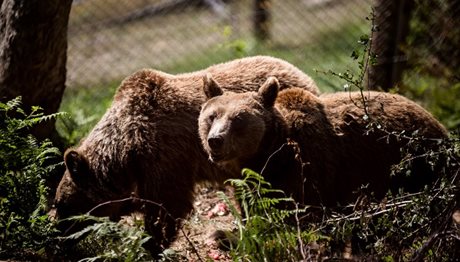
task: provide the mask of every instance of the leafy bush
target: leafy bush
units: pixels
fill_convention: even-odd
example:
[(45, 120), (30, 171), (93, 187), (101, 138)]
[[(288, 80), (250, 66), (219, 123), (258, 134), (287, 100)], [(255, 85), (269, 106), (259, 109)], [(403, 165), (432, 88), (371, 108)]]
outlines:
[[(394, 172), (400, 174), (410, 174), (410, 170), (413, 160), (422, 159), (431, 165), (438, 177), (437, 181), (420, 192), (411, 195), (402, 191), (396, 194), (389, 193), (383, 201), (379, 201), (368, 198), (341, 209), (330, 209), (332, 216), (328, 217), (318, 225), (322, 232), (332, 238), (330, 247), (349, 245), (353, 244), (353, 252), (360, 259), (382, 260), (386, 261), (429, 260), (448, 260), (453, 257), (459, 257), (460, 237), (460, 232), (458, 224), (452, 223), (452, 215), (459, 207), (460, 138), (454, 135), (447, 139), (434, 141), (412, 134), (396, 134), (389, 132), (387, 133), (397, 139), (404, 139), (409, 142), (401, 151), (403, 158), (402, 162), (394, 167)], [(358, 49), (352, 52), (351, 56), (358, 64), (358, 75), (353, 74), (351, 69), (343, 73), (327, 72), (345, 81), (343, 86), (346, 91), (354, 88), (360, 91), (362, 95), (365, 88), (364, 77), (369, 67), (378, 57), (371, 52), (372, 40), (372, 34), (376, 28), (374, 24), (373, 14), (371, 14), (372, 29), (370, 36), (364, 35), (360, 38)], [(451, 88), (430, 86), (430, 94), (437, 94), (433, 102), (429, 104), (431, 109), (439, 116), (443, 110), (449, 109), (448, 113), (454, 113), (449, 117), (444, 114), (442, 120), (451, 127), (455, 127), (458, 123), (458, 116), (455, 112), (457, 103), (452, 103), (458, 95), (456, 85)], [(384, 131), (379, 123), (374, 122), (372, 116), (366, 112), (365, 116), (369, 123), (369, 132), (376, 128)], [(417, 89), (417, 81), (412, 87), (414, 92), (425, 93), (425, 88)], [(340, 255), (343, 249), (337, 250), (330, 249), (330, 254)], [(428, 143), (431, 148), (422, 148)], [(364, 95), (361, 103), (366, 104)], [(415, 71), (407, 71), (406, 76), (410, 73)], [(447, 95), (448, 99), (442, 98)]]
[(460, 51), (458, 47), (460, 44), (460, 26), (459, 28), (460, 19), (458, 15), (460, 8), (458, 1), (454, 0), (436, 0), (432, 1), (424, 0), (415, 0), (412, 17), (410, 21), (410, 28), (408, 36), (406, 40), (406, 44), (403, 48), (408, 57), (408, 61), (411, 68), (417, 68), (425, 74), (439, 78), (449, 79), (459, 81), (460, 69)]
[[(351, 257), (360, 260), (408, 261), (413, 260), (445, 261), (460, 255), (460, 229), (458, 224), (452, 222), (452, 214), (459, 207), (460, 159), (460, 139), (454, 138), (444, 141), (439, 152), (444, 152), (444, 157), (440, 159), (438, 154), (429, 154), (433, 161), (441, 162), (446, 168), (440, 173), (438, 181), (419, 192), (410, 194), (402, 191), (394, 195), (390, 193), (381, 201), (370, 198), (344, 207), (325, 208), (320, 220), (304, 220), (310, 210), (297, 208), (290, 210), (280, 209), (280, 204), (287, 203), (294, 204), (291, 198), (275, 198), (272, 193), (282, 193), (282, 191), (271, 188), (270, 184), (264, 180), (262, 176), (248, 169), (243, 170), (243, 178), (228, 180), (235, 188), (235, 195), (240, 202), (243, 216), (222, 193), (222, 196), (230, 206), (237, 223), (237, 238), (230, 242), (231, 256), (234, 261), (298, 261), (304, 259), (317, 259)], [(400, 168), (408, 170), (409, 166), (403, 164)]]
[(59, 165), (57, 158), (60, 154), (59, 150), (53, 146), (49, 140), (39, 142), (28, 132), (31, 127), (39, 123), (62, 115), (61, 113), (49, 115), (43, 115), (41, 107), (32, 107), (31, 112), (27, 114), (21, 107), (21, 98), (19, 97), (5, 103), (0, 103), (0, 229), (0, 257), (3, 258), (35, 256), (44, 251), (44, 247), (47, 245), (55, 231), (52, 225), (48, 220), (45, 212), (48, 188), (46, 187), (45, 180), (51, 172)]
[[(447, 167), (444, 172), (438, 172), (439, 177), (435, 183), (426, 187), (422, 191), (410, 194), (402, 191), (396, 194), (388, 193), (385, 199), (381, 201), (372, 200), (358, 202), (341, 209), (331, 210), (333, 215), (324, 221), (319, 227), (324, 228), (323, 233), (331, 236), (334, 243), (341, 243), (348, 242), (353, 244), (353, 253), (361, 259), (373, 259), (389, 261), (427, 260), (434, 261), (443, 261), (453, 257), (458, 257), (458, 252), (460, 245), (460, 229), (452, 221), (452, 215), (458, 207), (459, 191), (460, 143), (459, 139), (453, 139), (446, 143), (446, 148), (451, 156), (450, 160), (440, 160), (437, 155), (433, 154), (433, 161), (442, 162), (443, 166)], [(340, 251), (331, 250), (331, 253), (340, 253)], [(403, 170), (407, 170), (408, 166), (404, 166)]]
[(460, 98), (460, 51), (458, 47), (460, 43), (460, 19), (458, 15), (460, 6), (456, 0), (437, 0), (433, 1), (421, 0), (416, 0), (410, 24), (410, 29), (403, 49), (407, 57), (407, 68), (403, 76), (402, 84), (398, 87), (403, 94), (420, 101), (443, 123), (451, 130), (460, 129), (460, 106), (458, 102)]
[(64, 238), (67, 240), (76, 240), (78, 244), (73, 249), (78, 249), (79, 253), (85, 257), (79, 261), (124, 261), (128, 262), (141, 261), (150, 261), (153, 259), (143, 246), (151, 237), (146, 234), (143, 229), (143, 224), (141, 220), (137, 220), (134, 215), (131, 225), (124, 220), (117, 222), (111, 222), (107, 217), (100, 218), (87, 215), (82, 215), (69, 218), (69, 220), (81, 222), (90, 222), (91, 224), (80, 231)]
[[(238, 233), (238, 238), (236, 243), (230, 243), (231, 247), (231, 256), (236, 261), (298, 261), (304, 259), (311, 259), (316, 256), (317, 250), (311, 245), (323, 239), (323, 236), (312, 230), (304, 229), (300, 229), (299, 219), (298, 215), (305, 212), (305, 209), (287, 209), (285, 204), (295, 207), (296, 205), (292, 198), (275, 198), (273, 194), (284, 194), (282, 191), (271, 188), (270, 184), (264, 180), (262, 176), (251, 170), (243, 169), (243, 179), (233, 179), (229, 180), (230, 184), (235, 188), (235, 196), (240, 201), (242, 210), (244, 217), (239, 213), (235, 207), (223, 193), (221, 195), (230, 207), (233, 215), (237, 219)], [(285, 223), (289, 220), (291, 223)]]

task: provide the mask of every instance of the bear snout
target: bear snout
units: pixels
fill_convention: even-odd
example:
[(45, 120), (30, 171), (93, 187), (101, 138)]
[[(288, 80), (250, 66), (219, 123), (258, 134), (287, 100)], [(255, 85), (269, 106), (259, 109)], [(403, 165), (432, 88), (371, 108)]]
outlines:
[(210, 161), (215, 163), (220, 162), (226, 159), (227, 158), (227, 154), (225, 148), (225, 136), (218, 134), (214, 135), (210, 134), (206, 140), (207, 144), (207, 151), (209, 158)]
[(208, 144), (211, 149), (211, 150), (216, 151), (220, 151), (222, 148), (224, 143), (224, 139), (223, 136), (219, 135), (214, 135), (216, 136), (209, 136), (207, 140)]

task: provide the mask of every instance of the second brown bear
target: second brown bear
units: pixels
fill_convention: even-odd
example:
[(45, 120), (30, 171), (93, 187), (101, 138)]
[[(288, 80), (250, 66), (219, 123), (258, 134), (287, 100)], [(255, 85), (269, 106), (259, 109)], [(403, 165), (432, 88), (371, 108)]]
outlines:
[[(234, 177), (239, 175), (242, 168), (250, 168), (261, 173), (272, 186), (282, 190), (299, 202), (307, 204), (333, 206), (339, 204), (347, 204), (357, 196), (353, 193), (364, 186), (378, 198), (383, 197), (388, 190), (403, 187), (410, 191), (419, 189), (433, 179), (430, 167), (425, 163), (418, 163), (413, 167), (411, 176), (390, 176), (392, 165), (400, 163), (402, 156), (400, 150), (408, 141), (405, 136), (417, 133), (419, 137), (429, 138), (427, 142), (434, 142), (447, 136), (447, 131), (431, 114), (415, 103), (399, 95), (377, 92), (365, 92), (363, 98), (359, 92), (342, 92), (318, 97), (299, 88), (292, 88), (280, 91), (278, 81), (271, 76), (256, 92), (239, 93), (223, 92), (215, 81), (208, 81), (204, 88), (208, 101), (203, 105), (199, 119), (199, 134), (204, 148), (212, 162), (221, 166), (226, 177)], [(302, 165), (295, 159), (296, 155), (295, 148), (285, 143), (288, 138), (298, 143)]]

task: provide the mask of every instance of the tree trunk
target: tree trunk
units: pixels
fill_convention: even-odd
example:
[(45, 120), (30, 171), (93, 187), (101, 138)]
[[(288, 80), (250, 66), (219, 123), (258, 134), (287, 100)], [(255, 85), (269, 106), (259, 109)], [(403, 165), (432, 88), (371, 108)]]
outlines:
[(268, 40), (270, 36), (269, 30), (270, 10), (271, 5), (270, 0), (255, 0), (254, 3), (253, 25), (254, 29), (254, 33), (257, 40), (262, 42)]
[(377, 64), (370, 67), (368, 72), (369, 88), (375, 90), (380, 89), (387, 91), (395, 86), (401, 79), (403, 70), (406, 63), (406, 58), (403, 52), (400, 48), (401, 44), (404, 42), (409, 30), (409, 23), (412, 6), (412, 0), (378, 0), (375, 7), (375, 22), (378, 28), (378, 32), (374, 32), (373, 41), (372, 52), (377, 55)]
[[(21, 95), (25, 110), (29, 110), (31, 106), (36, 105), (41, 106), (46, 114), (57, 112), (65, 88), (66, 70), (67, 29), (72, 0), (0, 0), (0, 101), (6, 101)], [(36, 127), (32, 132), (39, 138), (49, 137), (54, 130), (54, 120)]]

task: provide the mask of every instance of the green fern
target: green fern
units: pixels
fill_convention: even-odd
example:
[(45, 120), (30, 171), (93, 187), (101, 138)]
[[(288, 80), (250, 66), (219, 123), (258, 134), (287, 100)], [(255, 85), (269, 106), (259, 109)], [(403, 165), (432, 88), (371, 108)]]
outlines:
[[(124, 261), (128, 262), (143, 261), (152, 261), (152, 256), (148, 253), (143, 246), (151, 237), (147, 235), (143, 229), (143, 223), (135, 223), (134, 227), (122, 222), (112, 222), (106, 217), (97, 217), (85, 215), (71, 217), (67, 220), (79, 222), (90, 222), (91, 225), (65, 238), (78, 241), (79, 248), (89, 256), (80, 260), (88, 262), (95, 261)], [(133, 222), (140, 222), (137, 219)]]
[(43, 115), (42, 109), (38, 107), (33, 107), (28, 115), (22, 108), (21, 96), (4, 103), (0, 103), (0, 227), (2, 231), (0, 235), (0, 258), (20, 258), (37, 252), (46, 246), (55, 232), (45, 213), (48, 191), (45, 180), (53, 170), (60, 165), (59, 160), (60, 152), (49, 140), (39, 141), (27, 132), (29, 128), (37, 124), (63, 115), (62, 113)]
[[(324, 238), (321, 235), (308, 229), (300, 229), (298, 215), (304, 213), (306, 209), (298, 209), (295, 204), (292, 198), (280, 197), (273, 197), (277, 195), (284, 195), (283, 191), (272, 188), (269, 182), (265, 181), (261, 175), (249, 169), (243, 169), (243, 179), (232, 179), (227, 181), (235, 188), (235, 196), (239, 200), (245, 216), (244, 218), (231, 203), (227, 197), (222, 193), (221, 196), (230, 207), (231, 212), (237, 220), (239, 238), (237, 244), (231, 247), (231, 252), (232, 258), (236, 261), (299, 261), (308, 257), (309, 244)], [(291, 210), (285, 207), (293, 207)]]

